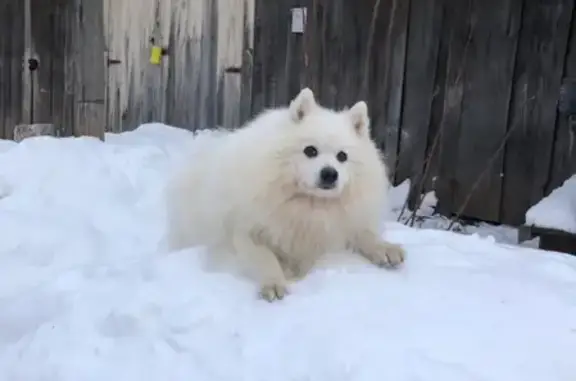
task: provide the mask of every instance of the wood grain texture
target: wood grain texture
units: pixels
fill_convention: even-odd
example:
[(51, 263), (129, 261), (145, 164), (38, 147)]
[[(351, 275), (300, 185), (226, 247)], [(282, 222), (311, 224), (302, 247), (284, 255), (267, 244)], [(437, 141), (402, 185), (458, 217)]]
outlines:
[(541, 199), (544, 195), (552, 158), (557, 112), (557, 104), (562, 78), (562, 74), (573, 8), (573, 0), (539, 0), (527, 2), (524, 8), (521, 33), (516, 62), (513, 97), (510, 112), (509, 126), (510, 136), (506, 148), (500, 221), (517, 226), (524, 222), (524, 214), (527, 209)]
[(22, 123), (23, 91), (22, 73), (23, 67), (24, 45), (24, 2), (20, 0), (4, 0), (0, 2), (0, 138), (8, 139), (12, 139), (13, 135), (13, 129), (17, 124)]
[[(375, 31), (382, 37), (377, 39), (375, 59), (375, 70), (371, 80), (374, 84), (373, 98), (383, 100), (383, 106), (372, 105), (371, 110), (373, 138), (378, 142), (379, 147), (383, 152), (390, 170), (390, 178), (395, 179), (398, 162), (398, 154), (400, 139), (403, 134), (402, 125), (402, 110), (405, 86), (405, 69), (408, 33), (410, 1), (402, 0), (383, 1), (390, 11), (387, 18), (380, 17)], [(385, 45), (381, 46), (382, 39)]]
[(54, 1), (38, 0), (25, 0), (30, 6), (30, 25), (26, 25), (25, 28), (30, 28), (30, 46), (24, 46), (27, 53), (25, 60), (25, 69), (23, 72), (28, 80), (29, 92), (29, 115), (25, 116), (33, 123), (51, 123), (53, 114), (52, 105), (52, 92), (53, 58), (55, 60), (53, 23)]
[[(554, 140), (553, 154), (545, 190), (545, 194), (549, 194), (556, 188), (561, 185), (568, 178), (576, 172), (576, 125), (570, 122), (570, 115), (560, 114), (557, 118)], [(576, 83), (576, 35), (575, 14), (576, 10), (573, 8), (571, 15), (571, 23), (568, 44), (568, 52), (564, 61), (563, 77), (562, 84)]]
[[(369, 106), (373, 136), (384, 155), (395, 184), (409, 177), (413, 183), (411, 198), (416, 201), (419, 191), (436, 190), (440, 211), (449, 216), (462, 210), (465, 217), (514, 224), (522, 223), (524, 211), (576, 171), (576, 117), (556, 112), (560, 84), (576, 83), (576, 41), (572, 0), (484, 0), (372, 0), (354, 3), (346, 0), (195, 0), (187, 3), (181, 0), (0, 0), (0, 137), (12, 138), (15, 125), (35, 122), (54, 124), (57, 136), (92, 135), (102, 138), (105, 131), (119, 132), (135, 128), (142, 123), (158, 121), (193, 130), (220, 126), (235, 128), (266, 107), (285, 105), (304, 86), (312, 88), (321, 104), (340, 109), (365, 99)], [(304, 33), (291, 31), (292, 8), (306, 7)], [(149, 62), (152, 46), (160, 46), (165, 52), (158, 64)], [(39, 64), (33, 71), (27, 67), (31, 57)], [(429, 158), (428, 177), (419, 185)]]
[(512, 88), (512, 82), (522, 14), (522, 0), (490, 0), (483, 2), (473, 2), (471, 10), (471, 40), (469, 48), (469, 58), (466, 62), (458, 150), (457, 166), (455, 172), (455, 184), (454, 199), (458, 208), (469, 200), (462, 214), (487, 221), (499, 221), (503, 170), (503, 151), (497, 152), (506, 134), (508, 121), (508, 112)]
[(403, 99), (402, 133), (400, 137), (400, 141), (395, 182), (399, 183), (408, 178), (412, 180), (411, 200), (413, 205), (416, 190), (423, 174), (423, 165), (426, 159), (428, 136), (431, 127), (432, 103), (435, 92), (435, 82), (438, 60), (443, 12), (442, 1), (418, 0), (412, 0), (410, 10), (407, 57), (406, 57), (405, 80)]
[(447, 0), (445, 20), (446, 26), (444, 37), (447, 53), (446, 70), (444, 88), (443, 109), (439, 128), (442, 132), (440, 143), (438, 170), (438, 177), (435, 183), (435, 188), (438, 199), (438, 210), (445, 215), (449, 216), (457, 212), (459, 207), (455, 201), (456, 181), (456, 171), (458, 160), (458, 145), (460, 134), (462, 111), (462, 104), (464, 93), (464, 78), (467, 62), (470, 58), (470, 47), (472, 35), (472, 24), (470, 14), (473, 0)]
[(75, 91), (76, 95), (75, 122), (74, 135), (79, 136), (92, 136), (103, 139), (106, 125), (106, 104), (105, 51), (103, 7), (102, 0), (76, 0), (77, 23), (75, 25), (75, 50), (76, 86)]

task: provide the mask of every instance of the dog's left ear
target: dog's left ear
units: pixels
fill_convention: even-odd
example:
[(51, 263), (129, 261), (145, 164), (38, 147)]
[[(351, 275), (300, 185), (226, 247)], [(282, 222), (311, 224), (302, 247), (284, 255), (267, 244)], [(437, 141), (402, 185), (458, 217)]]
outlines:
[(302, 121), (306, 116), (310, 114), (317, 105), (314, 95), (311, 89), (307, 88), (303, 88), (300, 92), (290, 103), (289, 110), (291, 117), (294, 122), (298, 123)]
[(350, 108), (347, 112), (352, 122), (355, 132), (361, 137), (368, 137), (370, 133), (370, 123), (367, 104), (363, 101), (358, 101), (354, 106)]

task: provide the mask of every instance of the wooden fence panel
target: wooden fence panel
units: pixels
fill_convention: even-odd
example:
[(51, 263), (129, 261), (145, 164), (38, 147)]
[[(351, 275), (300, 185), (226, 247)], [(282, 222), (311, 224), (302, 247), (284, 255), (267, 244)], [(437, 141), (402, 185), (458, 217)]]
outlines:
[[(424, 190), (436, 189), (442, 213), (451, 214), (463, 210), (463, 216), (519, 225), (526, 209), (576, 171), (575, 124), (556, 111), (560, 83), (576, 83), (576, 32), (573, 19), (574, 7), (572, 0), (485, 0), (377, 0), (355, 3), (344, 0), (201, 0), (191, 5), (168, 0), (24, 0), (3, 0), (0, 4), (0, 137), (11, 138), (14, 125), (24, 122), (55, 123), (59, 135), (86, 134), (102, 136), (105, 124), (110, 131), (123, 131), (151, 121), (161, 121), (193, 130), (221, 125), (235, 127), (267, 106), (285, 105), (304, 85), (312, 88), (323, 105), (342, 109), (362, 99), (368, 102), (374, 137), (385, 156), (396, 183), (411, 177), (416, 192), (427, 159), (432, 159)], [(149, 62), (153, 44), (166, 49), (159, 65)], [(305, 9), (303, 30), (292, 24), (301, 7)]]
[[(284, 105), (304, 86), (312, 88), (320, 103), (326, 106), (338, 108), (349, 107), (360, 99), (367, 101), (371, 118), (373, 135), (385, 153), (393, 171), (400, 131), (402, 99), (404, 87), (404, 65), (406, 45), (409, 2), (396, 0), (371, 1), (358, 4), (340, 0), (331, 1), (321, 0), (295, 0), (284, 2), (272, 2), (261, 0), (256, 2), (255, 31), (255, 64), (253, 74), (252, 101), (252, 112), (257, 113), (265, 107)], [(291, 14), (301, 7), (306, 9), (305, 33), (292, 32), (291, 27)]]
[(259, 112), (265, 108), (283, 104), (289, 99), (289, 91), (288, 86), (289, 82), (286, 57), (290, 31), (291, 1), (274, 2), (265, 0), (256, 0), (254, 26), (254, 54), (252, 110), (254, 114)]
[[(174, 0), (104, 0), (106, 17), (106, 39), (108, 50), (107, 101), (109, 130), (116, 132), (135, 128), (142, 123), (157, 121), (193, 130), (218, 126), (235, 127), (251, 113), (241, 108), (248, 107), (252, 91), (248, 83), (252, 76), (252, 32), (254, 0), (201, 0), (193, 2), (182, 2)], [(163, 48), (163, 54), (159, 63), (150, 62), (153, 47)]]
[(75, 120), (74, 135), (79, 136), (93, 136), (103, 139), (106, 125), (106, 94), (104, 25), (103, 6), (103, 0), (75, 0), (76, 22), (73, 29), (75, 38), (75, 64), (76, 84), (75, 91), (76, 95)]
[[(2, 133), (5, 138), (12, 138), (13, 130), (17, 124), (46, 123), (55, 125), (55, 132), (58, 136), (81, 135), (92, 135), (102, 137), (105, 125), (104, 94), (101, 90), (97, 97), (92, 93), (96, 87), (104, 89), (103, 62), (104, 45), (96, 43), (98, 38), (102, 39), (102, 33), (97, 28), (101, 23), (101, 0), (90, 1), (83, 5), (80, 0), (32, 0), (16, 1), (10, 0), (2, 3), (2, 28), (11, 29), (11, 33), (5, 32), (0, 36), (2, 56), (0, 62), (2, 69), (0, 73), (2, 100)], [(82, 103), (86, 98), (101, 105), (101, 110), (92, 112), (93, 106), (86, 106), (86, 102)], [(79, 120), (74, 118), (85, 116)]]
[(54, 53), (53, 13), (56, 4), (56, 0), (24, 0), (25, 6), (25, 49), (23, 77), (24, 81), (23, 123), (52, 123), (53, 110), (52, 105), (52, 89), (53, 61), (56, 57)]
[(244, 47), (245, 40), (244, 35), (246, 16), (238, 17), (238, 12), (246, 12), (247, 8), (244, 0), (217, 0), (217, 38), (216, 65), (219, 69), (217, 73), (217, 91), (216, 95), (217, 107), (217, 125), (229, 128), (239, 126), (241, 122), (242, 70)]
[(22, 121), (22, 76), (24, 49), (24, 36), (23, 32), (24, 20), (24, 2), (20, 0), (5, 0), (0, 3), (0, 138), (7, 139), (12, 139), (14, 127)]
[(50, 19), (51, 28), (50, 33), (52, 37), (50, 46), (52, 63), (51, 68), (51, 120), (55, 127), (57, 136), (69, 136), (73, 135), (74, 121), (73, 106), (74, 107), (73, 71), (67, 67), (67, 63), (72, 60), (72, 44), (71, 33), (68, 32), (73, 24), (74, 16), (74, 8), (67, 0), (56, 0), (51, 12)]
[(396, 184), (408, 178), (412, 178), (412, 185), (417, 186), (423, 171), (423, 165), (426, 159), (427, 145), (432, 112), (432, 102), (435, 94), (438, 90), (435, 86), (443, 13), (443, 0), (411, 0), (408, 39), (408, 46), (405, 71), (405, 83), (402, 128), (396, 173)]
[[(567, 178), (576, 173), (576, 124), (570, 121), (567, 115), (559, 115), (557, 121), (552, 161), (550, 169), (549, 179), (544, 194), (548, 194), (563, 183)], [(566, 55), (563, 76), (563, 84), (576, 84), (576, 18), (574, 15), (576, 9), (572, 9), (572, 19), (568, 44), (568, 51)]]
[(439, 202), (438, 208), (441, 213), (449, 215), (457, 211), (459, 207), (455, 201), (456, 167), (455, 163), (458, 163), (458, 152), (457, 148), (460, 135), (460, 129), (464, 88), (464, 72), (469, 56), (469, 52), (472, 35), (472, 27), (470, 17), (470, 12), (473, 0), (448, 0), (446, 9), (445, 22), (447, 26), (445, 32), (447, 56), (442, 117), (440, 126), (441, 132), (438, 169), (438, 176), (435, 186), (436, 192)]
[(179, 126), (192, 130), (215, 127), (217, 118), (216, 88), (217, 84), (217, 17), (217, 2), (213, 0), (202, 0), (197, 3), (177, 12), (173, 9), (170, 30), (170, 51), (168, 75), (169, 79), (167, 90), (167, 123)]
[(463, 212), (463, 216), (470, 216), (487, 221), (499, 221), (503, 163), (503, 152), (499, 148), (506, 134), (514, 65), (521, 20), (522, 0), (491, 0), (482, 2), (474, 2), (471, 11), (471, 40), (469, 48), (470, 57), (466, 62), (460, 133), (458, 148), (450, 147), (459, 151), (456, 169), (454, 198), (456, 205), (467, 204)]
[(526, 210), (543, 197), (549, 173), (554, 141), (557, 104), (560, 88), (565, 55), (573, 8), (573, 0), (537, 0), (526, 2), (523, 14), (523, 19), (515, 73), (514, 88), (509, 127), (509, 138), (506, 145), (501, 221), (508, 224), (518, 225), (523, 223)]
[[(383, 152), (390, 170), (390, 177), (394, 179), (397, 165), (399, 144), (402, 133), (402, 104), (404, 93), (405, 76), (404, 75), (407, 47), (410, 1), (402, 0), (383, 1), (380, 10), (380, 15), (376, 21), (374, 41), (378, 41), (373, 49), (374, 65), (370, 81), (373, 85), (372, 94), (373, 103), (369, 104), (373, 136), (379, 147)], [(387, 16), (383, 9), (389, 10)]]

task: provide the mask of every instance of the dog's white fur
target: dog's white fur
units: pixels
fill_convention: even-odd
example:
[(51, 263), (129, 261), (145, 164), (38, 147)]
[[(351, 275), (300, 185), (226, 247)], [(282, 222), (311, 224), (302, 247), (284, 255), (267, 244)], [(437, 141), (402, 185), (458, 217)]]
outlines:
[[(173, 179), (168, 189), (168, 238), (172, 250), (199, 245), (206, 246), (213, 255), (229, 251), (244, 264), (259, 283), (261, 296), (269, 300), (280, 299), (287, 293), (287, 278), (302, 278), (323, 254), (351, 248), (379, 266), (396, 266), (404, 260), (404, 250), (399, 246), (382, 240), (380, 236), (380, 222), (389, 185), (385, 167), (370, 136), (368, 110), (365, 102), (358, 102), (350, 109), (336, 111), (322, 107), (315, 100), (311, 90), (304, 88), (288, 107), (265, 111), (243, 127), (221, 137), (219, 144), (200, 148), (191, 162)], [(318, 187), (319, 171), (326, 166), (332, 166), (339, 174), (336, 186), (330, 190)], [(311, 145), (317, 148), (318, 155), (312, 158), (305, 156), (303, 149)], [(336, 157), (341, 150), (348, 154), (348, 160), (341, 162)]]

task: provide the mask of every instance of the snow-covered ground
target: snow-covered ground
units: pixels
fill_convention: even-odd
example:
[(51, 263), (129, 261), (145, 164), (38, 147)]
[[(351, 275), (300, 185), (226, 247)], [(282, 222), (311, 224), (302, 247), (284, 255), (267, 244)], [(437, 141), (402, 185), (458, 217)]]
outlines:
[[(406, 265), (398, 272), (377, 269), (352, 256), (336, 255), (301, 282), (292, 286), (292, 294), (281, 302), (272, 304), (256, 299), (254, 285), (230, 275), (206, 272), (201, 265), (202, 249), (195, 249), (169, 254), (162, 249), (164, 230), (161, 190), (167, 174), (193, 139), (189, 132), (152, 123), (127, 134), (108, 135), (106, 144), (90, 138), (65, 139), (33, 138), (17, 144), (0, 140), (0, 381), (97, 381), (110, 380), (278, 381), (299, 380), (330, 381), (344, 380), (445, 381), (499, 380), (546, 381), (576, 381), (576, 257), (515, 246), (512, 229), (489, 230), (480, 225), (464, 234), (442, 231), (442, 221), (427, 216), (416, 230), (391, 220), (387, 225), (390, 240), (404, 244), (408, 253)], [(400, 209), (402, 189), (397, 188), (393, 211)], [(200, 136), (194, 144), (210, 144), (211, 136)]]
[(576, 233), (576, 174), (568, 179), (559, 187), (554, 190), (547, 196), (531, 207), (526, 213), (526, 224), (529, 225), (560, 230), (571, 233)]
[(481, 237), (490, 237), (499, 243), (518, 245), (526, 247), (538, 248), (539, 238), (536, 238), (518, 243), (518, 229), (509, 226), (489, 224), (482, 222), (473, 222), (453, 221), (434, 212), (437, 201), (434, 192), (428, 193), (425, 197), (420, 208), (415, 214), (414, 222), (410, 225), (413, 212), (405, 208), (406, 199), (410, 188), (410, 180), (405, 180), (404, 182), (391, 190), (390, 195), (391, 202), (390, 207), (390, 220), (400, 221), (406, 225), (420, 228), (429, 229), (448, 230), (464, 234), (475, 234)]

